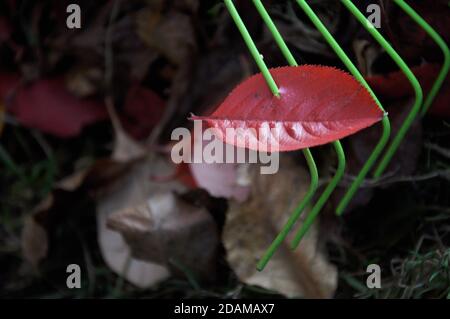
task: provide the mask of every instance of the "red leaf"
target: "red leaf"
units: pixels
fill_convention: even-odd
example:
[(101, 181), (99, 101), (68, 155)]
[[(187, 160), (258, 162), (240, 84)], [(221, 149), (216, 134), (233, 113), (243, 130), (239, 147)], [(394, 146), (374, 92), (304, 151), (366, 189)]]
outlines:
[[(261, 74), (254, 75), (236, 87), (214, 113), (210, 116), (201, 117), (193, 116), (192, 119), (205, 120), (209, 126), (213, 127), (219, 138), (227, 143), (260, 151), (289, 151), (328, 143), (350, 135), (373, 124), (382, 118), (383, 114), (366, 89), (347, 73), (330, 67), (318, 66), (301, 66), (271, 69), (271, 73), (280, 90), (281, 98), (276, 98), (270, 91)], [(246, 130), (246, 139), (238, 134), (238, 139), (226, 137), (226, 128), (240, 128)], [(256, 136), (252, 133), (250, 129), (256, 129)], [(270, 132), (268, 128), (278, 130)]]
[[(400, 70), (386, 75), (378, 75), (366, 78), (368, 83), (377, 95), (387, 100), (395, 100), (414, 96), (414, 91), (410, 83), (404, 74)], [(424, 97), (428, 94), (439, 73), (442, 66), (438, 64), (425, 64), (411, 68), (411, 70), (417, 78), (424, 92)], [(431, 114), (444, 117), (450, 117), (450, 84), (449, 77), (447, 77), (430, 107), (429, 112)]]
[(150, 90), (139, 86), (135, 86), (130, 89), (127, 95), (124, 108), (125, 115), (121, 118), (124, 128), (130, 135), (139, 140), (147, 137), (153, 128), (161, 118), (163, 114), (165, 106), (165, 101), (160, 98), (157, 94)]
[(10, 110), (24, 126), (36, 128), (46, 133), (49, 133), (62, 138), (73, 137), (79, 134), (82, 128), (87, 125), (109, 117), (103, 103), (90, 99), (79, 99), (68, 92), (65, 87), (63, 78), (53, 78), (40, 80), (27, 87), (23, 87), (19, 89), (11, 106)]

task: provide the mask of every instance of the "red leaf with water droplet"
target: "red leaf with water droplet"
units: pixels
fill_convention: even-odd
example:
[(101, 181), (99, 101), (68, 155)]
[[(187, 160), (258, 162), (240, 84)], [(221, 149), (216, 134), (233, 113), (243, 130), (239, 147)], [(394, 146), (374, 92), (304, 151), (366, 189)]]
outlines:
[[(274, 97), (261, 74), (254, 75), (236, 87), (211, 116), (192, 116), (192, 120), (203, 120), (214, 129), (215, 134), (226, 143), (261, 151), (290, 151), (325, 144), (340, 139), (372, 125), (383, 118), (383, 114), (367, 90), (349, 74), (331, 67), (306, 65), (306, 66), (276, 68), (269, 70), (280, 90), (280, 97)], [(241, 132), (228, 132), (233, 134), (227, 136), (227, 129), (242, 129)]]

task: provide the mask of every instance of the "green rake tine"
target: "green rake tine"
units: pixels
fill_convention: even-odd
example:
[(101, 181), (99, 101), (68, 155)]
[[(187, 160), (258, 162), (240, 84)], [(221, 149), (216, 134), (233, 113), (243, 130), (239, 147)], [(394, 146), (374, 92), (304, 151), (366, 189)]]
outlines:
[[(291, 243), (291, 248), (294, 249), (298, 246), (300, 242), (312, 225), (317, 216), (343, 176), (345, 171), (345, 167), (346, 163), (345, 156), (341, 143), (338, 141), (334, 141), (333, 145), (338, 156), (338, 166), (335, 174), (316, 203), (313, 207)], [(311, 20), (316, 27), (333, 47), (337, 44), (332, 36), (314, 12), (304, 0), (296, 0), (299, 5)]]
[(448, 46), (439, 34), (411, 7), (407, 3), (402, 0), (394, 0), (396, 4), (402, 8), (412, 19), (424, 29), (429, 36), (433, 39), (443, 52), (444, 58), (444, 62), (439, 74), (434, 83), (422, 107), (421, 115), (424, 116), (428, 110), (441, 87), (449, 71), (450, 67), (450, 52)]
[(338, 155), (338, 167), (334, 176), (328, 185), (317, 202), (314, 206), (302, 225), (300, 229), (296, 234), (295, 237), (291, 243), (291, 248), (294, 249), (297, 247), (302, 239), (314, 222), (314, 221), (321, 210), (323, 206), (343, 176), (345, 169), (345, 155), (341, 143), (338, 141), (334, 141), (333, 145)]
[(346, 54), (334, 38), (315, 14), (305, 1), (301, 1), (299, 4), (307, 14), (313, 22), (318, 30), (320, 31), (328, 43), (353, 76), (367, 89), (374, 99), (378, 106), (385, 114), (382, 120), (382, 134), (377, 144), (355, 179), (337, 207), (336, 214), (341, 215), (366, 176), (377, 160), (389, 139), (391, 129), (390, 122), (386, 113), (380, 102), (359, 71)]
[(408, 66), (398, 54), (379, 32), (370, 24), (366, 18), (350, 0), (340, 0), (363, 26), (386, 51), (406, 76), (413, 87), (415, 92), (415, 100), (411, 109), (396, 135), (376, 168), (373, 176), (376, 178), (380, 177), (391, 160), (395, 153), (421, 108), (423, 97), (422, 89), (418, 81)]
[[(262, 270), (275, 252), (278, 247), (282, 242), (305, 207), (309, 202), (314, 194), (318, 184), (318, 175), (315, 162), (309, 149), (303, 150), (311, 175), (311, 183), (307, 193), (302, 201), (291, 216), (283, 229), (266, 252), (261, 260), (258, 264), (257, 269)], [(279, 95), (277, 87), (258, 51), (235, 7), (231, 0), (225, 0), (225, 4), (243, 37), (253, 57), (256, 61), (274, 95)], [(283, 50), (283, 54), (287, 52), (290, 59), (294, 60), (289, 51)], [(272, 32), (274, 28), (270, 28)]]
[(250, 35), (234, 5), (232, 0), (223, 0), (229, 12), (241, 34), (252, 56), (265, 79), (271, 91), (276, 97), (280, 97), (279, 90), (262, 57), (252, 39)]
[[(310, 150), (307, 148), (302, 150), (307, 162), (309, 168), (311, 179), (310, 185), (306, 194), (301, 202), (297, 206), (284, 226), (282, 230), (276, 237), (257, 264), (257, 268), (259, 271), (263, 270), (275, 252), (282, 243), (300, 216), (304, 209), (311, 200), (317, 189), (318, 183), (318, 174), (315, 162)], [(282, 37), (262, 3), (261, 0), (253, 0), (253, 2), (263, 20), (273, 36), (276, 42), (290, 66), (297, 66), (297, 63)]]

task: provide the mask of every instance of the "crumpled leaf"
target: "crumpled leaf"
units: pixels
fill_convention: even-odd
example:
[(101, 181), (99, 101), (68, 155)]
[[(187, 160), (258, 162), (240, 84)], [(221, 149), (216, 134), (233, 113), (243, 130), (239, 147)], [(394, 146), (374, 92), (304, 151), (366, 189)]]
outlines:
[(158, 264), (137, 259), (132, 257), (130, 248), (124, 240), (120, 233), (114, 231), (107, 227), (107, 219), (114, 213), (140, 205), (153, 194), (156, 192), (173, 191), (182, 191), (185, 187), (175, 180), (161, 182), (157, 182), (151, 177), (160, 176), (168, 176), (172, 174), (175, 169), (173, 165), (163, 158), (153, 155), (146, 160), (142, 160), (133, 164), (129, 172), (112, 183), (108, 187), (108, 191), (103, 192), (97, 203), (97, 216), (98, 238), (100, 248), (104, 259), (106, 263), (112, 270), (126, 278), (130, 282), (139, 287), (149, 287), (160, 281), (165, 279), (169, 276), (169, 272), (167, 268)]
[(48, 248), (48, 240), (47, 231), (42, 221), (43, 217), (48, 209), (53, 205), (53, 197), (50, 195), (43, 200), (34, 210), (30, 215), (25, 218), (24, 225), (21, 236), (21, 240), (22, 252), (24, 259), (28, 261), (33, 267), (37, 268), (40, 262), (47, 256)]
[[(210, 116), (191, 116), (194, 120), (198, 119), (206, 121), (209, 126), (213, 128), (218, 137), (226, 143), (261, 151), (290, 151), (325, 144), (343, 138), (371, 125), (383, 118), (383, 113), (378, 107), (368, 91), (350, 75), (342, 71), (329, 67), (308, 65), (296, 67), (285, 67), (272, 69), (271, 73), (280, 90), (281, 97), (277, 98), (271, 92), (264, 80), (262, 74), (254, 75), (236, 87), (214, 113)], [(245, 136), (226, 134), (227, 128), (245, 129)]]
[[(297, 3), (288, 1), (286, 2), (281, 2), (272, 8), (268, 8), (275, 21), (276, 25), (286, 42), (301, 52), (316, 54), (322, 56), (329, 58), (334, 58), (335, 56), (330, 47), (323, 38), (322, 34), (313, 26), (305, 22), (296, 12)], [(317, 2), (310, 5), (314, 5), (314, 10), (318, 12), (323, 22), (327, 27), (328, 30), (333, 36), (338, 37), (343, 33), (339, 28), (342, 24), (343, 16), (341, 13), (339, 2), (331, 2), (327, 3)], [(273, 42), (272, 36), (267, 28), (263, 28), (267, 34), (266, 38)], [(352, 19), (346, 19), (345, 23), (352, 23)]]
[(91, 99), (79, 99), (69, 93), (66, 89), (64, 83), (64, 78), (57, 78), (43, 79), (39, 80), (29, 86), (19, 88), (11, 105), (10, 111), (16, 116), (19, 122), (25, 126), (35, 128), (47, 133), (63, 138), (73, 137), (78, 135), (84, 126), (107, 118), (107, 113), (103, 104)]
[(84, 66), (75, 68), (68, 73), (66, 80), (67, 90), (74, 95), (80, 98), (85, 98), (93, 95), (98, 92), (99, 88), (102, 84), (103, 76), (101, 69), (98, 67), (88, 67)]
[(379, 57), (382, 53), (384, 49), (376, 45), (372, 42), (366, 39), (355, 39), (352, 44), (358, 64), (358, 68), (363, 76), (369, 76), (373, 75), (373, 67), (375, 62)]
[(177, 11), (172, 11), (161, 17), (161, 13), (152, 8), (147, 10), (142, 10), (137, 16), (138, 35), (146, 43), (148, 47), (155, 50), (166, 58), (175, 65), (180, 65), (186, 62), (187, 58), (191, 55), (192, 50), (196, 48), (195, 34), (190, 17), (190, 16)]
[[(226, 218), (223, 236), (223, 241), (227, 254), (227, 260), (239, 279), (247, 284), (256, 285), (278, 292), (289, 297), (322, 298), (328, 298), (332, 297), (337, 286), (337, 275), (336, 268), (328, 262), (324, 254), (321, 250), (317, 224), (312, 227), (296, 250), (290, 250), (289, 243), (294, 231), (289, 235), (284, 243), (275, 254), (262, 272), (256, 271), (256, 264), (283, 226), (296, 206), (306, 193), (309, 183), (309, 175), (304, 169), (294, 165), (290, 158), (281, 155), (280, 171), (273, 175), (260, 175), (256, 166), (252, 166), (251, 176), (254, 187), (250, 198), (244, 203), (231, 202)], [(307, 214), (306, 210), (303, 215)]]
[[(171, 273), (182, 273), (182, 270), (187, 269), (198, 278), (212, 278), (215, 274), (215, 260), (218, 243), (217, 229), (211, 215), (203, 207), (196, 207), (180, 199), (171, 192), (160, 192), (154, 194), (144, 203), (135, 207), (131, 207), (111, 215), (106, 222), (108, 227), (121, 233), (130, 247), (132, 256), (167, 267)], [(178, 268), (181, 264), (184, 269)]]

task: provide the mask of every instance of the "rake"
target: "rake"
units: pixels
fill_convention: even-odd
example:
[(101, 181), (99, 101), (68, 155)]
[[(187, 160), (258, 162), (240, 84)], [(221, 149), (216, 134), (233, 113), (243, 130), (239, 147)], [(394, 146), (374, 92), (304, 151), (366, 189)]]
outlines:
[[(432, 103), (448, 73), (450, 65), (450, 54), (447, 45), (432, 27), (403, 0), (393, 0), (397, 5), (418, 24), (422, 27), (431, 38), (438, 44), (444, 55), (444, 63), (424, 103), (421, 86), (411, 70), (389, 43), (376, 29), (350, 0), (341, 0), (342, 3), (357, 20), (386, 51), (407, 78), (415, 91), (415, 99), (409, 112), (375, 169), (373, 176), (379, 178), (391, 160), (419, 112), (423, 116)], [(295, 0), (305, 13), (352, 75), (366, 88), (384, 114), (382, 121), (382, 133), (375, 147), (337, 207), (336, 214), (341, 215), (367, 175), (374, 165), (389, 142), (391, 130), (388, 116), (380, 102), (361, 74), (353, 63), (305, 0)], [(318, 171), (313, 157), (309, 149), (303, 149), (303, 154), (306, 160), (311, 178), (309, 187), (306, 194), (258, 263), (257, 270), (263, 270), (277, 249), (283, 242), (306, 207), (311, 201), (318, 188)], [(338, 162), (334, 175), (316, 202), (292, 241), (291, 248), (295, 249), (307, 232), (344, 175), (346, 163), (344, 150), (339, 140), (332, 142)], [(232, 0), (223, 0), (252, 56), (272, 93), (276, 96), (280, 94), (277, 86), (246, 27), (234, 5)], [(253, 0), (254, 5), (273, 37), (284, 57), (290, 66), (297, 66), (297, 63), (277, 28), (260, 0)]]

